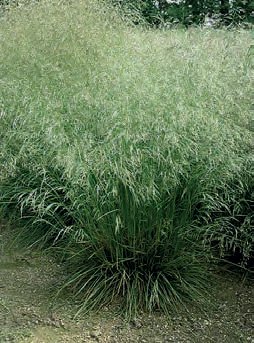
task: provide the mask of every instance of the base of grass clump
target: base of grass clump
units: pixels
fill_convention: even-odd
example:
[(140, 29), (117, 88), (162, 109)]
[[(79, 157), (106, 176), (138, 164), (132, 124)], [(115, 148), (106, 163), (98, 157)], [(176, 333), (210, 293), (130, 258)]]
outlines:
[(109, 241), (106, 232), (99, 232), (97, 240), (94, 240), (94, 244), (88, 241), (78, 241), (69, 251), (69, 266), (68, 270), (70, 275), (64, 288), (70, 287), (75, 297), (82, 301), (81, 311), (99, 308), (116, 300), (120, 301), (124, 314), (129, 318), (134, 316), (143, 311), (151, 312), (157, 310), (167, 314), (173, 313), (184, 306), (190, 301), (201, 302), (207, 298), (207, 286), (208, 274), (205, 261), (205, 254), (192, 243), (188, 242), (184, 237), (183, 229), (175, 230), (169, 230), (164, 237), (151, 239), (143, 238), (134, 248), (125, 241), (124, 232), (117, 234), (114, 240)]
[(220, 274), (215, 276), (216, 284), (209, 288), (214, 294), (213, 307), (207, 306), (201, 312), (197, 307), (189, 306), (187, 315), (184, 307), (179, 314), (173, 313), (170, 318), (159, 313), (150, 314), (144, 313), (134, 320), (128, 322), (118, 314), (118, 306), (108, 306), (96, 313), (93, 311), (86, 315), (81, 314), (73, 319), (78, 309), (78, 304), (71, 299), (67, 299), (65, 295), (56, 299), (52, 305), (52, 291), (60, 287), (63, 276), (61, 264), (53, 262), (51, 257), (38, 253), (34, 254), (31, 250), (12, 247), (10, 251), (9, 246), (15, 237), (16, 227), (0, 227), (0, 278), (1, 282), (0, 293), (0, 343), (15, 341), (26, 343), (38, 342), (59, 343), (66, 342), (79, 343), (87, 337), (88, 341), (96, 340), (105, 343), (110, 340), (120, 343), (137, 342), (141, 339), (148, 342), (165, 341), (190, 342), (200, 342), (201, 333), (203, 341), (210, 342), (224, 342), (226, 336), (229, 342), (247, 342), (253, 331), (253, 316), (250, 311), (254, 294), (253, 284), (231, 275)]
[[(115, 301), (120, 301), (126, 317), (130, 318), (142, 311), (151, 311), (159, 310), (167, 314), (174, 312), (191, 301), (200, 302), (207, 297), (207, 270), (206, 254), (194, 237), (195, 228), (177, 226), (175, 217), (167, 218), (165, 210), (156, 207), (156, 203), (147, 204), (141, 202), (137, 203), (131, 191), (119, 181), (114, 184), (118, 184), (116, 208), (110, 211), (102, 208), (104, 215), (92, 214), (98, 204), (91, 203), (87, 210), (86, 198), (88, 194), (84, 193), (81, 186), (74, 185), (64, 177), (62, 172), (56, 168), (48, 167), (41, 168), (34, 166), (29, 168), (20, 166), (15, 174), (1, 185), (0, 192), (3, 213), (12, 213), (19, 222), (19, 241), (26, 245), (38, 246), (42, 248), (52, 247), (67, 267), (68, 280), (62, 289), (71, 289), (72, 294), (82, 303), (80, 311), (86, 311), (98, 308)], [(94, 188), (96, 178), (94, 174), (90, 179)], [(136, 217), (132, 217), (132, 210)]]

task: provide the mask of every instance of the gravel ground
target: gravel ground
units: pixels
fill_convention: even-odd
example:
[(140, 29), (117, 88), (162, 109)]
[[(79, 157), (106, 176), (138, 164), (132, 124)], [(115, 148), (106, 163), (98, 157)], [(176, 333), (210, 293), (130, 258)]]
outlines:
[(6, 240), (4, 232), (0, 233), (0, 343), (10, 342), (25, 343), (74, 343), (78, 342), (125, 343), (137, 343), (202, 342), (235, 343), (239, 342), (254, 343), (254, 292), (253, 281), (249, 280), (243, 281), (236, 276), (224, 273), (216, 274), (216, 287), (212, 287), (214, 297), (213, 306), (202, 311), (193, 308), (189, 309), (189, 314), (183, 313), (167, 318), (159, 314), (150, 315), (146, 314), (142, 315), (137, 319), (127, 323), (117, 312), (117, 308), (105, 308), (99, 312), (73, 319), (78, 306), (65, 299), (58, 299), (52, 306), (52, 296), (61, 283), (62, 278), (61, 267), (49, 258), (33, 252), (14, 249), (7, 249), (5, 244)]

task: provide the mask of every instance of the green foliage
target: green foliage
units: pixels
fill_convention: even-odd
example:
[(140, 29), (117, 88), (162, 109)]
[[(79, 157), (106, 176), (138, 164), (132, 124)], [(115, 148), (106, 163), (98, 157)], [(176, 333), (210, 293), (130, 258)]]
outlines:
[(244, 172), (241, 178), (228, 186), (227, 193), (223, 192), (228, 199), (224, 199), (224, 204), (210, 214), (210, 216), (204, 237), (214, 248), (218, 256), (234, 263), (253, 270), (254, 254), (254, 186), (253, 182), (254, 178), (253, 161), (251, 160), (246, 166), (249, 171), (246, 176)]
[[(92, 172), (88, 177), (90, 191), (73, 185), (62, 177), (63, 173), (51, 168), (45, 169), (17, 167), (17, 174), (1, 186), (2, 210), (8, 215), (16, 215), (20, 210), (20, 232), (19, 241), (23, 241), (27, 244), (48, 247), (56, 245), (60, 248), (61, 254), (67, 264), (69, 277), (64, 287), (71, 288), (77, 298), (82, 299), (82, 306), (80, 310), (85, 311), (105, 305), (116, 299), (122, 300), (125, 315), (129, 318), (136, 315), (140, 309), (151, 311), (159, 309), (166, 313), (177, 310), (191, 300), (199, 303), (205, 297), (208, 273), (206, 269), (206, 256), (192, 231), (191, 226), (187, 226), (186, 218), (167, 218), (174, 213), (165, 213), (166, 208), (158, 208), (158, 201), (138, 202), (131, 190), (119, 180), (108, 180), (108, 188), (99, 195), (94, 193), (100, 182)], [(185, 216), (186, 208), (179, 211)], [(165, 206), (169, 199), (164, 199)], [(118, 195), (112, 197), (113, 192)], [(170, 205), (176, 207), (178, 203)]]
[[(40, 3), (27, 9), (13, 11), (1, 21), (0, 51), (1, 77), (3, 81), (0, 90), (1, 107), (0, 152), (0, 198), (2, 212), (19, 222), (22, 238), (29, 244), (56, 247), (69, 268), (69, 279), (66, 286), (72, 288), (76, 296), (82, 299), (86, 309), (118, 299), (124, 303), (127, 316), (135, 315), (141, 308), (150, 311), (158, 308), (167, 313), (189, 300), (200, 299), (205, 293), (207, 246), (203, 249), (201, 242), (220, 241), (227, 251), (226, 243), (218, 237), (221, 227), (216, 223), (227, 223), (228, 214), (216, 215), (223, 209), (230, 208), (230, 216), (237, 214), (236, 221), (247, 212), (242, 202), (238, 212), (234, 209), (240, 196), (245, 196), (252, 188), (252, 170), (248, 168), (252, 143), (250, 103), (252, 86), (250, 73), (245, 60), (252, 36), (247, 32), (205, 31), (198, 29), (188, 31), (156, 32), (126, 25), (120, 17), (110, 8), (103, 7), (95, 1), (76, 1), (70, 4), (60, 0)], [(211, 227), (216, 227), (216, 236), (211, 235)]]

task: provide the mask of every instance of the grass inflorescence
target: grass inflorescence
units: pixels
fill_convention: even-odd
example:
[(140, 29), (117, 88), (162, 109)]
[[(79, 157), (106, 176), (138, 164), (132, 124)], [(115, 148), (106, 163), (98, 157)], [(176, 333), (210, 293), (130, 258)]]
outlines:
[(84, 309), (96, 307), (117, 299), (123, 301), (127, 315), (132, 316), (142, 309), (151, 311), (159, 308), (167, 313), (189, 300), (200, 300), (206, 292), (207, 262), (211, 244), (220, 255), (238, 251), (245, 262), (253, 256), (253, 229), (250, 211), (253, 207), (253, 180), (251, 112), (250, 108), (252, 72), (245, 58), (251, 41), (251, 32), (195, 29), (188, 30), (156, 31), (126, 24), (113, 9), (90, 0), (86, 1), (47, 1), (12, 11), (1, 19), (0, 52), (1, 78), (0, 179), (1, 210), (3, 214), (19, 223), (21, 236), (27, 243), (44, 247), (54, 246), (58, 248), (69, 268), (69, 279), (66, 284), (83, 303)]

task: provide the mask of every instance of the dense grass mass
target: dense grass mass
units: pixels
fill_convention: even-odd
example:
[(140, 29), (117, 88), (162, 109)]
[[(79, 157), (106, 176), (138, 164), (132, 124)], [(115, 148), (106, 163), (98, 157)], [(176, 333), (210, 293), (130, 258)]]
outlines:
[(127, 24), (112, 10), (92, 0), (82, 1), (47, 1), (12, 11), (0, 21), (1, 110), (0, 145), (0, 191), (2, 214), (18, 220), (23, 237), (31, 244), (59, 247), (69, 267), (69, 279), (66, 285), (82, 298), (85, 309), (118, 299), (124, 301), (127, 315), (134, 315), (139, 309), (153, 310), (158, 308), (167, 313), (186, 300), (200, 299), (205, 292), (207, 276), (206, 271), (208, 245), (212, 244), (222, 256), (237, 251), (243, 264), (253, 257), (253, 230), (251, 212), (253, 208), (253, 176), (251, 110), (251, 84), (253, 73), (248, 55), (252, 32), (196, 29), (163, 32), (133, 27)]

